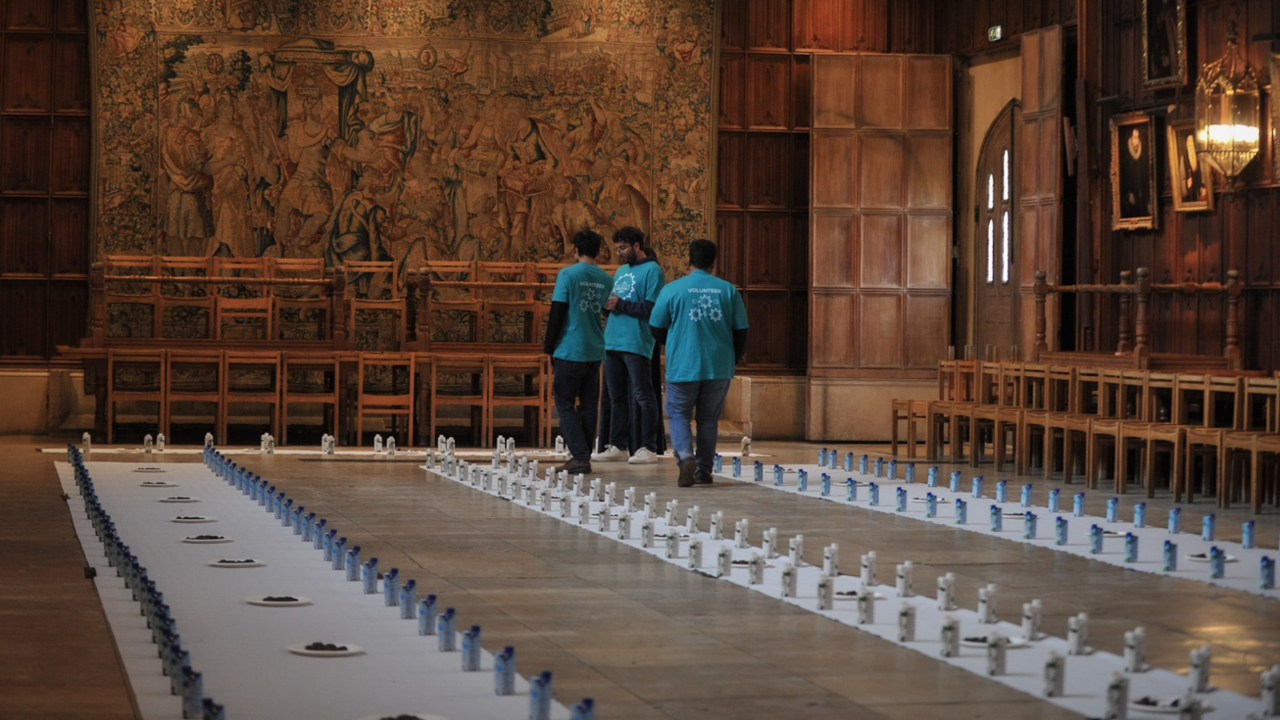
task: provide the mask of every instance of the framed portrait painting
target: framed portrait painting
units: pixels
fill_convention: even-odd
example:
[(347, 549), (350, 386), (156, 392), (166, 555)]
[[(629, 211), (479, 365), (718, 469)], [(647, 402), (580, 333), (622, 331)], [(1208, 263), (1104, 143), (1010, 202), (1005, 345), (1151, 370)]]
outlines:
[(1151, 89), (1185, 85), (1187, 80), (1186, 31), (1186, 0), (1142, 0), (1143, 71), (1144, 87)]
[[(1280, 133), (1280, 103), (1275, 95), (1280, 91), (1280, 54), (1273, 54), (1269, 57), (1271, 86), (1272, 90), (1269, 94), (1268, 100), (1271, 114), (1271, 130), (1273, 138), (1277, 138), (1276, 133)], [(1273, 171), (1273, 179), (1280, 179), (1280, 153), (1275, 146), (1276, 142), (1274, 140), (1267, 144), (1272, 155)]]
[(1157, 209), (1155, 147), (1155, 125), (1152, 116), (1139, 112), (1113, 117), (1111, 121), (1111, 151), (1112, 229), (1155, 229), (1157, 225)]
[(1194, 141), (1195, 126), (1192, 120), (1169, 123), (1166, 129), (1170, 178), (1174, 208), (1178, 212), (1213, 211), (1213, 177), (1210, 168), (1197, 157)]

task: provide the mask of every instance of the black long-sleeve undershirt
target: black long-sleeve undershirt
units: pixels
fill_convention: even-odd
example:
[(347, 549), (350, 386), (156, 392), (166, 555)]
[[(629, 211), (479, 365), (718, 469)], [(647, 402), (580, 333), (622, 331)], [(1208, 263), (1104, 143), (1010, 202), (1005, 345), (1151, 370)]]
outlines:
[(551, 303), (551, 307), (548, 317), (547, 329), (544, 341), (544, 353), (551, 356), (557, 347), (560, 337), (564, 330), (569, 310), (568, 303), (555, 301)]

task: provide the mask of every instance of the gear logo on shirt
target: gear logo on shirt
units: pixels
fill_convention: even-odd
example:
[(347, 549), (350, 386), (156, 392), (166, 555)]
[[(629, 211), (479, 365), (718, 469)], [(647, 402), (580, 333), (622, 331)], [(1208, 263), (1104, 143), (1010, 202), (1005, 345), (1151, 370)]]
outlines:
[(595, 288), (588, 285), (583, 285), (582, 292), (579, 303), (579, 307), (581, 312), (599, 314), (602, 307), (602, 304)]
[(635, 278), (633, 273), (626, 273), (616, 279), (613, 288), (613, 293), (623, 300), (632, 300), (635, 294), (636, 284)]
[(723, 318), (723, 313), (719, 304), (712, 295), (700, 295), (694, 302), (694, 306), (690, 309), (689, 316), (692, 322), (700, 322), (705, 319), (714, 322), (720, 322)]

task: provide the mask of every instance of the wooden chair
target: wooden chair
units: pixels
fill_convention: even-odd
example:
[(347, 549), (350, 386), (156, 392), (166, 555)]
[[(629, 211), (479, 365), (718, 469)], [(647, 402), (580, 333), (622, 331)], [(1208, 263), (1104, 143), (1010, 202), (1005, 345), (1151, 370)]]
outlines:
[[(487, 425), (489, 400), (488, 389), (489, 355), (476, 353), (434, 353), (434, 376), (431, 383), (429, 405), (430, 438), (435, 438), (438, 434), (440, 411), (444, 406), (467, 406), (471, 412), (470, 423), (475, 442), (482, 447), (489, 447), (491, 441), (489, 429)], [(464, 378), (462, 383), (448, 382), (452, 378)]]
[[(129, 323), (108, 323), (108, 331), (129, 331), (128, 339), (161, 338), (161, 323), (162, 313), (159, 306), (160, 291), (158, 282), (111, 279), (124, 276), (159, 277), (159, 256), (104, 255), (104, 292), (105, 314), (109, 319), (115, 315), (111, 310), (111, 306), (134, 306), (146, 309), (146, 322), (136, 326)], [(132, 334), (135, 327), (141, 332), (144, 325), (147, 331), (136, 336)]]
[[(208, 285), (198, 281), (199, 278), (209, 278), (212, 274), (212, 262), (210, 258), (181, 257), (160, 257), (158, 271), (161, 278), (157, 305), (160, 318), (160, 337), (168, 339), (211, 339), (215, 337), (213, 324), (215, 296)], [(168, 278), (184, 278), (192, 281), (171, 282)]]
[(1090, 458), (1087, 448), (1088, 444), (1090, 423), (1094, 416), (1076, 413), (1058, 413), (1050, 412), (1047, 417), (1045, 435), (1045, 446), (1044, 475), (1046, 480), (1051, 479), (1056, 464), (1055, 441), (1060, 432), (1062, 440), (1062, 448), (1061, 457), (1064, 483), (1068, 484), (1072, 483), (1075, 470), (1075, 442), (1078, 437), (1085, 446), (1086, 477)]
[(1158, 423), (1170, 423), (1174, 421), (1174, 399), (1177, 374), (1164, 372), (1147, 372), (1146, 377), (1146, 384), (1141, 419), (1147, 422)]
[(228, 443), (228, 429), (233, 411), (233, 404), (253, 404), (266, 405), (268, 410), (267, 432), (280, 437), (281, 377), (281, 354), (277, 352), (227, 350), (224, 355), (222, 372), (226, 390), (224, 398), (225, 408), (221, 416), (217, 433), (219, 443)]
[(301, 281), (315, 281), (314, 283), (273, 285), (270, 292), (271, 306), (271, 338), (276, 341), (323, 341), (332, 338), (330, 328), (333, 318), (331, 299), (325, 285), (326, 273), (323, 259), (273, 258), (268, 265), (268, 275), (273, 279)]
[(942, 449), (945, 444), (954, 444), (956, 440), (956, 430), (953, 409), (957, 403), (953, 400), (930, 401), (927, 406), (926, 421), (926, 443), (925, 458), (930, 461), (940, 461), (942, 457)]
[(527, 345), (533, 347), (541, 347), (540, 330), (544, 324), (543, 305), (533, 300), (508, 301), (484, 300), (482, 315), (483, 321), (482, 339), (484, 343)]
[(1124, 421), (1115, 417), (1092, 417), (1088, 423), (1086, 457), (1086, 486), (1096, 490), (1108, 446), (1112, 452), (1115, 492), (1120, 495), (1124, 493), (1127, 481), (1127, 453), (1123, 452), (1122, 427)]
[[(242, 283), (213, 285), (215, 300), (214, 327), (216, 338), (220, 340), (269, 340), (273, 338), (271, 323), (272, 315), (271, 299), (268, 286), (262, 283)], [(213, 277), (218, 279), (237, 278), (267, 280), (268, 268), (264, 259), (227, 258), (215, 257), (213, 264)]]
[[(412, 447), (414, 436), (414, 415), (416, 400), (415, 375), (417, 367), (412, 353), (361, 353), (359, 357), (359, 370), (357, 390), (356, 423), (357, 443), (363, 444), (365, 419), (370, 416), (391, 418), (390, 431), (406, 447)], [(402, 415), (405, 419), (404, 433), (401, 434), (398, 420)]]
[(1085, 415), (1098, 415), (1103, 405), (1101, 388), (1102, 378), (1102, 370), (1094, 368), (1080, 367), (1075, 371), (1071, 393), (1071, 413)]
[(1102, 369), (1099, 375), (1098, 390), (1098, 415), (1107, 418), (1125, 418), (1123, 393), (1124, 379), (1124, 371), (1116, 369)]
[(119, 414), (118, 403), (137, 402), (154, 403), (156, 407), (156, 428), (167, 428), (166, 382), (167, 378), (166, 351), (157, 349), (113, 349), (108, 351), (107, 376), (98, 381), (106, 383), (107, 444), (115, 443), (115, 425)]
[(1186, 478), (1184, 461), (1185, 427), (1165, 423), (1142, 423), (1140, 424), (1126, 424), (1123, 429), (1126, 438), (1132, 437), (1143, 441), (1143, 449), (1139, 473), (1147, 498), (1154, 497), (1156, 485), (1155, 460), (1167, 444), (1170, 457), (1169, 487), (1176, 502), (1185, 489)]
[[(402, 347), (407, 335), (407, 318), (397, 265), (394, 261), (348, 261), (341, 268), (345, 279), (348, 326), (354, 347), (365, 351), (380, 350), (397, 350)], [(386, 337), (379, 327), (383, 323), (375, 318), (386, 314), (393, 316), (393, 320), (385, 327), (391, 331), (391, 337)]]
[(323, 416), (322, 425), (326, 433), (337, 437), (340, 424), (340, 365), (334, 353), (284, 352), (282, 357), (280, 415), (281, 445), (288, 445), (290, 409), (298, 404), (320, 404)]
[(168, 351), (166, 367), (166, 412), (164, 432), (172, 438), (171, 428), (175, 419), (175, 405), (179, 403), (198, 403), (212, 406), (212, 412), (208, 419), (208, 430), (216, 432), (224, 423), (226, 388), (223, 366), (223, 350), (183, 349)]
[(1241, 415), (1241, 428), (1246, 431), (1273, 433), (1280, 432), (1280, 378), (1274, 377), (1246, 377), (1243, 381), (1243, 405)]
[[(488, 397), (486, 426), (491, 434), (497, 433), (498, 407), (523, 407), (523, 426), (526, 430), (530, 444), (544, 447), (550, 444), (551, 375), (549, 359), (543, 354), (510, 355), (506, 354), (495, 354), (490, 357), (487, 370), (485, 391)], [(501, 382), (505, 378), (515, 378), (514, 382)]]
[(1219, 493), (1219, 506), (1226, 509), (1235, 499), (1247, 499), (1253, 514), (1260, 513), (1264, 501), (1270, 498), (1273, 504), (1280, 506), (1280, 494), (1276, 472), (1280, 459), (1280, 435), (1273, 433), (1247, 432), (1224, 434), (1222, 450), (1227, 457), (1225, 479)]
[(900, 423), (906, 421), (906, 437), (907, 457), (915, 459), (917, 450), (917, 424), (927, 424), (929, 401), (894, 399), (891, 404), (891, 439), (892, 455), (897, 456), (900, 437)]
[(952, 360), (943, 360), (939, 362), (938, 379), (938, 400), (945, 401), (956, 400), (956, 361)]
[(1023, 363), (1020, 376), (1019, 405), (1025, 409), (1043, 409), (1047, 407), (1049, 370), (1047, 365), (1032, 363)]
[[(1192, 425), (1184, 426), (1185, 480), (1183, 487), (1185, 494), (1185, 502), (1190, 503), (1194, 500), (1197, 475), (1195, 471), (1197, 458), (1201, 460), (1203, 471), (1202, 475), (1201, 494), (1206, 496), (1219, 494), (1217, 486), (1225, 474), (1225, 455), (1222, 450), (1223, 436), (1228, 432), (1224, 429)], [(1175, 501), (1183, 501), (1175, 495)]]

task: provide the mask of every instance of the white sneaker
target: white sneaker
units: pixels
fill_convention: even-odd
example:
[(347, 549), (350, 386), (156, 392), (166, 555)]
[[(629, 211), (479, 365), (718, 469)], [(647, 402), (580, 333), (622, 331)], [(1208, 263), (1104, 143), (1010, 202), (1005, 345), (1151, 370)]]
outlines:
[(627, 460), (629, 464), (653, 464), (658, 462), (658, 456), (652, 451), (647, 448), (643, 447)]
[(590, 459), (594, 462), (619, 462), (626, 461), (628, 457), (627, 452), (611, 445), (607, 445), (604, 451), (593, 454)]

